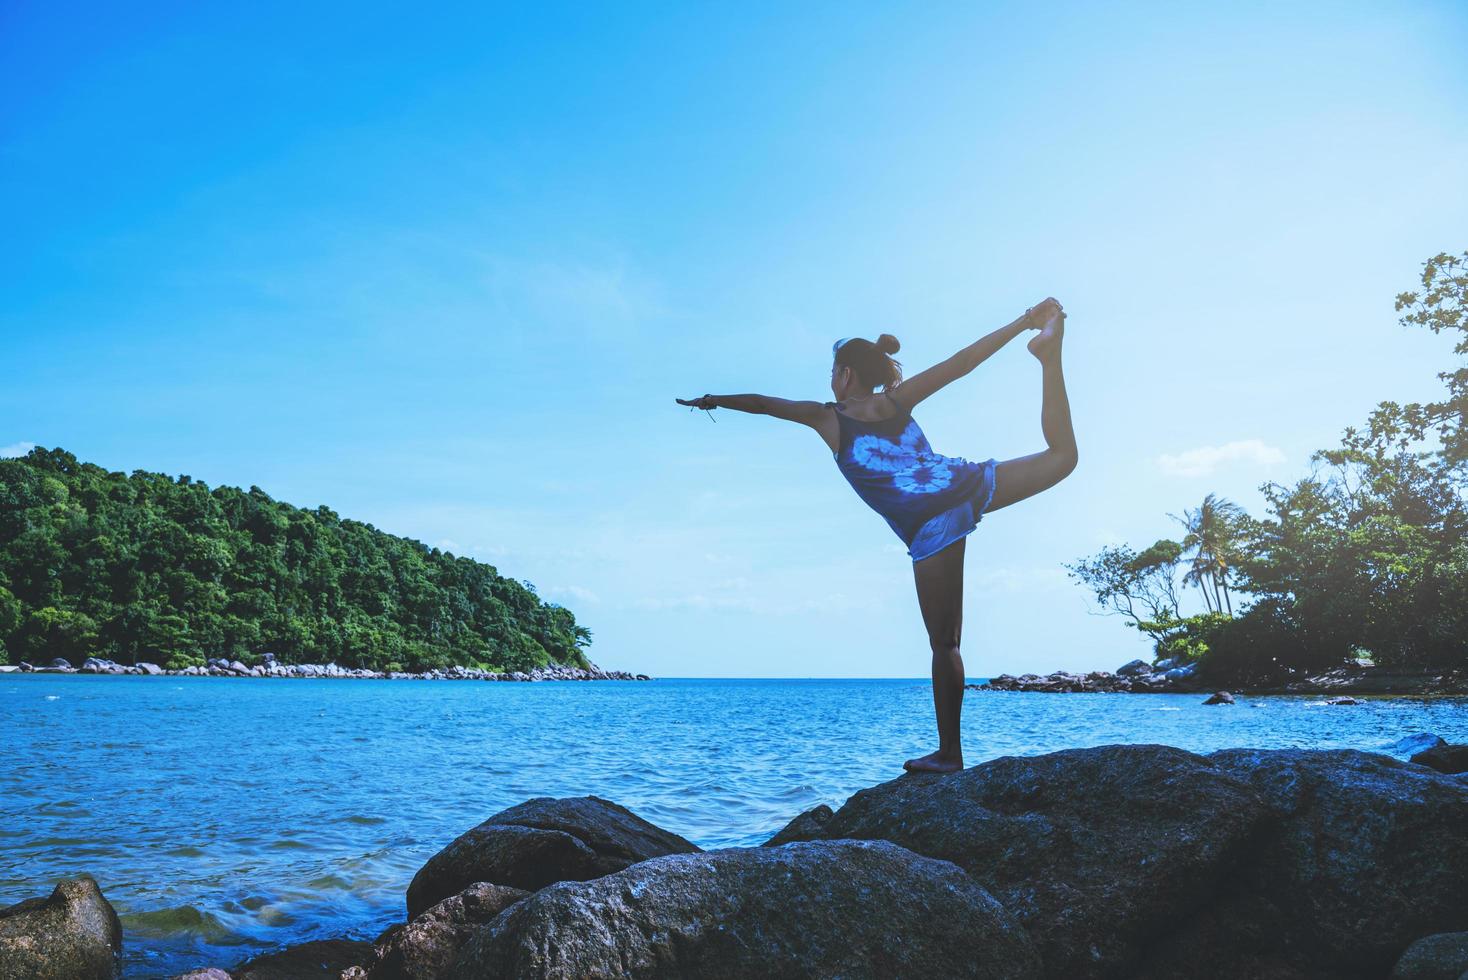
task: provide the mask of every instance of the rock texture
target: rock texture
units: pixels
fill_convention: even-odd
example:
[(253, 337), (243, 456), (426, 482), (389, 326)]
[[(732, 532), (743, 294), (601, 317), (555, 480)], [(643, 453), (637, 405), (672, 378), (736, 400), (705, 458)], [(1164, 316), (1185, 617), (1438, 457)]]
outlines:
[(1117, 745), (1030, 757), (1005, 757), (947, 776), (911, 774), (856, 794), (818, 831), (821, 838), (884, 839), (964, 868), (1024, 924), (1044, 960), (1046, 977), (1128, 977), (1150, 945), (1206, 907), (1219, 883), (1246, 857), (1269, 814), (1263, 799), (1243, 781), (1191, 753), (1161, 745)]
[(229, 970), (233, 980), (317, 980), (322, 977), (337, 980), (346, 969), (363, 964), (371, 957), (373, 951), (371, 943), (349, 940), (325, 940), (306, 943), (254, 958)]
[(744, 848), (657, 858), (595, 881), (554, 885), (515, 905), (479, 932), (464, 950), (450, 977), (461, 980), (495, 977), (536, 978), (751, 978), (790, 977), (1039, 978), (1039, 961), (1028, 937), (1012, 916), (973, 879), (952, 864), (924, 858), (885, 842), (834, 841), (767, 848)]
[[(1313, 674), (1287, 668), (1273, 681), (1240, 688), (1238, 679), (1214, 678), (1212, 684), (1228, 683), (1235, 692), (1291, 694), (1468, 694), (1468, 671), (1386, 669), (1369, 663), (1347, 665)], [(1205, 690), (1206, 681), (1198, 673), (1198, 663), (1182, 663), (1169, 659), (1150, 665), (1136, 659), (1111, 672), (1100, 670), (1080, 674), (1060, 670), (1044, 676), (1029, 673), (1017, 676), (1002, 674), (981, 685), (969, 685), (969, 689), (1072, 693), (1110, 692), (1133, 693), (1179, 693)]]
[(377, 943), (371, 960), (363, 967), (357, 967), (342, 973), (342, 980), (438, 980), (445, 975), (476, 928), (494, 919), (501, 911), (530, 894), (526, 891), (487, 883), (476, 883), (462, 892), (435, 905), (405, 925), (390, 929)]
[(832, 809), (824, 803), (799, 815), (767, 841), (763, 846), (779, 846), (790, 842), (811, 840), (820, 837), (822, 831), (833, 815)]
[(1233, 964), (1234, 976), (1268, 963), (1313, 978), (1384, 977), (1407, 944), (1427, 934), (1468, 928), (1468, 782), (1380, 755), (1350, 750), (1278, 750), (1230, 749), (1209, 754), (1209, 761), (1255, 788), (1273, 814), (1268, 833), (1258, 839), (1245, 866), (1226, 883), (1205, 915), (1197, 916), (1156, 955), (1156, 964), (1208, 961)]
[(1458, 932), (1425, 937), (1412, 944), (1398, 961), (1390, 976), (1390, 980), (1459, 980), (1468, 975), (1468, 932)]
[(636, 862), (669, 854), (698, 852), (699, 848), (683, 838), (659, 828), (614, 803), (592, 796), (562, 799), (537, 798), (503, 811), (456, 839), (436, 855), (414, 876), (407, 893), (408, 917), (415, 918), (431, 906), (458, 893), (475, 882), (486, 882), (534, 891), (559, 881), (585, 881), (618, 871)]
[(120, 976), (122, 933), (120, 921), (93, 879), (84, 877), (59, 881), (50, 897), (30, 899), (0, 910), (0, 977), (12, 980), (112, 980)]
[(1454, 774), (1468, 772), (1468, 745), (1441, 743), (1412, 755), (1410, 761), (1417, 764), (1427, 766), (1443, 773)]

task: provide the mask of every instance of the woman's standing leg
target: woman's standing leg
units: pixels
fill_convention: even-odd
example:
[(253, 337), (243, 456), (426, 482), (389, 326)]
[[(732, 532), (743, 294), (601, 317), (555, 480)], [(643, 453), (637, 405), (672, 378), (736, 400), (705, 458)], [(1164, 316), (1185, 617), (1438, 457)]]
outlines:
[(960, 724), (965, 675), (960, 650), (962, 619), (963, 564), (966, 538), (959, 538), (956, 542), (913, 564), (918, 597), (932, 652), (932, 678), (934, 703), (940, 745), (936, 752), (904, 763), (904, 768), (912, 771), (953, 772), (963, 768)]

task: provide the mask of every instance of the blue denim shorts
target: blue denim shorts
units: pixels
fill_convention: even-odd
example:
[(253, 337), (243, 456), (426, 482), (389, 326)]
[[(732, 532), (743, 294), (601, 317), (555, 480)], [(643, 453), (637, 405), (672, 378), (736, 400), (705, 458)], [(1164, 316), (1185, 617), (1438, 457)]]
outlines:
[(909, 546), (908, 553), (914, 562), (927, 558), (969, 534), (974, 530), (991, 503), (996, 483), (995, 472), (997, 460), (992, 458), (983, 463), (983, 479), (974, 495), (968, 500), (930, 519), (920, 527)]

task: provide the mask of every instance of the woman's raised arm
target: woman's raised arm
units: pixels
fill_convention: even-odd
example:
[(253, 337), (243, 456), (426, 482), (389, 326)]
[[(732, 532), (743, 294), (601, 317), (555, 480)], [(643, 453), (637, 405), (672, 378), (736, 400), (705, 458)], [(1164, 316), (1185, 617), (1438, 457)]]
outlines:
[(890, 395), (907, 411), (948, 384), (969, 373), (1026, 329), (1041, 329), (1052, 315), (1060, 310), (1060, 304), (1052, 298), (1047, 298), (1007, 325), (991, 332), (943, 361), (904, 381)]

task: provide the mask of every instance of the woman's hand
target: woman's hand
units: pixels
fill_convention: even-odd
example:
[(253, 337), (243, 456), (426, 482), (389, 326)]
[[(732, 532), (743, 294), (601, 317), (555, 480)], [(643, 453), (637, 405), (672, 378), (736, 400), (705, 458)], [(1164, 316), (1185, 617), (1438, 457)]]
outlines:
[(679, 398), (674, 398), (678, 404), (704, 410), (711, 410), (718, 407), (715, 403), (715, 397), (709, 394), (705, 394), (691, 400), (687, 400)]
[(1058, 314), (1063, 316), (1061, 304), (1052, 297), (1047, 297), (1038, 304), (1028, 309), (1022, 318), (1025, 329), (1041, 329)]

